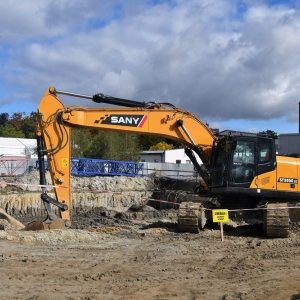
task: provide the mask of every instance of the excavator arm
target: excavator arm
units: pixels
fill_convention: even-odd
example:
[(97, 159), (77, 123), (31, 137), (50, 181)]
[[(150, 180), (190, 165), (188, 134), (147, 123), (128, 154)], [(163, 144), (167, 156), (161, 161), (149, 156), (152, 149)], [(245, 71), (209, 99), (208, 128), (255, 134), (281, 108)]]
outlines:
[[(102, 94), (91, 96), (80, 95), (56, 90), (51, 86), (45, 93), (38, 107), (38, 124), (37, 135), (40, 172), (40, 183), (43, 187), (41, 197), (45, 204), (49, 221), (53, 220), (50, 203), (60, 207), (62, 219), (70, 220), (71, 198), (71, 191), (70, 148), (71, 138), (70, 131), (72, 127), (100, 130), (134, 133), (161, 136), (179, 142), (185, 146), (194, 163), (196, 163), (195, 157), (193, 157), (191, 149), (197, 153), (207, 169), (211, 163), (210, 159), (213, 146), (218, 140), (208, 126), (194, 115), (169, 103), (141, 102), (112, 97)], [(65, 106), (59, 98), (59, 94), (87, 99), (99, 103), (104, 103), (112, 105), (118, 105), (118, 107), (106, 107), (92, 108), (80, 106)], [(44, 159), (45, 154), (48, 159), (52, 181), (55, 186), (56, 199), (52, 199), (47, 195), (45, 185), (46, 185)], [(197, 168), (203, 172), (198, 164)]]

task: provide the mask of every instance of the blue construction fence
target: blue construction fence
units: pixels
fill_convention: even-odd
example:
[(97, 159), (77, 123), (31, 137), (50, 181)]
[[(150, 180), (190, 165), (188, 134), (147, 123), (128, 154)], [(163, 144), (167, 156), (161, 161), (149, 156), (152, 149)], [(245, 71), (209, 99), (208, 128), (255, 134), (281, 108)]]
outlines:
[[(100, 175), (107, 176), (132, 176), (143, 175), (143, 171), (144, 165), (142, 162), (134, 162), (122, 161), (108, 160), (85, 158), (71, 157), (71, 175), (76, 176), (102, 176)], [(45, 159), (45, 166), (46, 170), (49, 170), (48, 163)], [(38, 161), (36, 161), (36, 168), (40, 167)]]

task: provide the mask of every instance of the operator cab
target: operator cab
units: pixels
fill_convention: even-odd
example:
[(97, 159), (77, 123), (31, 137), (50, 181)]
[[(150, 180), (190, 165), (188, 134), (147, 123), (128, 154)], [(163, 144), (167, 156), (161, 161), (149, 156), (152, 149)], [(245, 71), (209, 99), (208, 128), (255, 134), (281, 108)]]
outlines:
[(217, 145), (214, 147), (214, 151), (212, 164), (212, 168), (209, 172), (210, 182), (210, 188), (233, 187), (249, 188), (255, 176), (275, 170), (276, 166), (276, 157), (275, 144), (273, 139), (255, 134), (229, 131), (224, 131), (219, 134), (220, 138)]

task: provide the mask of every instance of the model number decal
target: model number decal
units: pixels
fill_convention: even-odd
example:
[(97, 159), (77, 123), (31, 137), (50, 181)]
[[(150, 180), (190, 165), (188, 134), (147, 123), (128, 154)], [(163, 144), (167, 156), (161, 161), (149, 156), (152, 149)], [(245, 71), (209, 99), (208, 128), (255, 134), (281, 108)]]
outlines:
[(95, 120), (94, 123), (98, 124), (98, 123), (110, 125), (117, 125), (135, 127), (142, 127), (146, 120), (147, 120), (147, 116), (145, 115), (107, 115), (107, 116), (98, 120)]
[(278, 182), (282, 183), (286, 183), (297, 184), (298, 182), (298, 180), (293, 178), (288, 178), (280, 177), (278, 180)]

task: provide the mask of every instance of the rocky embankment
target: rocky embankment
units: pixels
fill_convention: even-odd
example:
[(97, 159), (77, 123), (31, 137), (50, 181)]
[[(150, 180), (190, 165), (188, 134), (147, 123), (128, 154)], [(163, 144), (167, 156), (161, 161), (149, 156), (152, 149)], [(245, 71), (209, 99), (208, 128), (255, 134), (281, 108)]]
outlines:
[[(87, 210), (99, 207), (104, 207), (119, 212), (125, 211), (134, 204), (139, 205), (145, 204), (148, 198), (152, 196), (153, 192), (156, 188), (156, 184), (154, 179), (149, 177), (127, 177), (118, 176), (114, 177), (72, 177), (72, 183), (71, 187), (72, 195), (72, 209), (77, 211), (81, 209)], [(17, 218), (26, 216), (33, 217), (44, 215), (45, 211), (40, 197), (41, 189), (39, 186), (39, 173), (34, 171), (22, 177), (12, 178), (2, 178), (1, 182), (0, 197), (0, 207), (6, 210), (7, 213)], [(50, 197), (54, 197), (54, 188), (50, 187), (46, 190)], [(50, 173), (47, 173), (47, 182), (51, 185)]]

